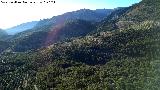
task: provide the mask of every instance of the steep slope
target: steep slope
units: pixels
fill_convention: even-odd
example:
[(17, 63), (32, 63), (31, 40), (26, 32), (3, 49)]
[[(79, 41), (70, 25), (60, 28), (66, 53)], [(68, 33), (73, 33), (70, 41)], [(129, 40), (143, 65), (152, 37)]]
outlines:
[[(4, 62), (1, 62), (2, 68), (0, 72), (2, 76), (1, 81), (2, 88), (5, 88), (6, 85), (8, 89), (12, 89), (20, 87), (22, 88), (31, 89), (35, 88), (35, 87), (43, 89), (59, 89), (63, 90), (70, 89), (85, 89), (89, 88), (90, 90), (102, 88), (101, 89), (107, 88), (110, 89), (136, 89), (140, 90), (153, 89), (160, 88), (155, 84), (159, 82), (158, 81), (156, 76), (160, 73), (154, 68), (157, 68), (158, 63), (151, 63), (152, 60), (160, 60), (155, 56), (159, 55), (159, 51), (158, 51), (160, 39), (159, 38), (160, 34), (159, 30), (159, 26), (158, 26), (152, 22), (150, 22), (145, 25), (138, 25), (133, 27), (140, 27), (138, 28), (132, 28), (119, 32), (106, 33), (102, 35), (92, 36), (88, 36), (84, 38), (77, 39), (62, 43), (51, 45), (50, 47), (39, 50), (37, 52), (15, 53), (3, 53), (0, 58)], [(6, 84), (5, 80), (12, 81), (12, 82)], [(144, 28), (147, 26), (151, 26), (151, 28)], [(147, 82), (151, 82), (150, 84)]]
[(11, 46), (9, 42), (1, 41), (0, 39), (0, 54), (5, 50)]
[(131, 27), (129, 26), (134, 25), (147, 20), (154, 21), (158, 21), (160, 18), (159, 19), (160, 12), (159, 8), (160, 10), (159, 4), (160, 2), (158, 0), (154, 0), (151, 2), (147, 0), (144, 0), (137, 4), (134, 4), (133, 6), (126, 8), (119, 9), (111, 13), (111, 15), (104, 20), (102, 22), (99, 26), (98, 29), (98, 31), (104, 31), (108, 30), (109, 31), (117, 29), (121, 29)]
[(61, 15), (52, 17), (51, 19), (45, 19), (40, 21), (37, 26), (39, 27), (45, 25), (50, 25), (50, 24), (54, 25), (62, 23), (69, 20), (76, 20), (78, 19), (88, 21), (94, 22), (98, 22), (102, 20), (103, 20), (103, 18), (110, 14), (113, 10), (111, 9), (102, 9), (92, 10), (86, 9), (82, 9), (80, 10), (79, 10), (71, 12), (65, 13)]
[(12, 27), (8, 29), (6, 29), (6, 31), (9, 35), (13, 35), (27, 30), (33, 28), (35, 26), (37, 26), (35, 25), (39, 22), (37, 21), (31, 21), (33, 22), (29, 22), (21, 24), (17, 26)]
[[(2, 67), (0, 71), (1, 76), (0, 77), (1, 82), (0, 87), (3, 89), (15, 89), (19, 88), (24, 89), (48, 89), (71, 90), (85, 89), (92, 90), (96, 89), (105, 90), (103, 89), (110, 90), (160, 90), (159, 81), (160, 67), (159, 69), (160, 61), (159, 53), (160, 47), (160, 26), (158, 21), (159, 19), (154, 20), (150, 18), (139, 21), (135, 18), (129, 26), (125, 27), (117, 28), (111, 31), (107, 31), (108, 29), (104, 24), (101, 28), (105, 31), (101, 32), (98, 32), (92, 36), (88, 36), (81, 38), (70, 40), (66, 42), (62, 42), (48, 46), (50, 47), (40, 49), (34, 52), (16, 53), (8, 52), (1, 54), (0, 59), (0, 66)], [(131, 7), (116, 19), (114, 19), (112, 24), (116, 24), (120, 20), (130, 18), (126, 13), (134, 11), (139, 5), (151, 3), (150, 0), (146, 0)], [(153, 8), (157, 10), (151, 14), (155, 14), (160, 11), (158, 7), (153, 4)], [(158, 3), (159, 1), (157, 0), (153, 3)], [(138, 16), (140, 17), (146, 17), (145, 16)], [(145, 12), (148, 14), (151, 12)]]
[(48, 46), (54, 43), (65, 40), (77, 37), (82, 37), (86, 35), (92, 31), (94, 30), (95, 26), (90, 22), (85, 21), (81, 20), (75, 20), (71, 21), (67, 21), (58, 25), (57, 25), (52, 28), (50, 28), (51, 30), (48, 29), (48, 30), (45, 28), (40, 31), (32, 33), (28, 33), (28, 36), (26, 32), (25, 34), (26, 35), (25, 37), (21, 37), (17, 38), (16, 39), (11, 42), (14, 42), (15, 43), (13, 47), (13, 50), (16, 51), (25, 51), (29, 50), (34, 49), (34, 50), (39, 48), (42, 47)]
[(16, 36), (16, 38), (20, 37), (24, 37), (25, 36), (29, 34), (27, 33), (31, 33), (40, 31), (44, 30), (47, 31), (51, 30), (51, 28), (57, 25), (63, 24), (64, 23), (68, 21), (78, 20), (82, 20), (92, 22), (94, 23), (99, 21), (103, 20), (103, 18), (110, 14), (113, 10), (111, 9), (101, 9), (93, 10), (85, 9), (81, 9), (81, 10), (70, 12), (57, 16), (52, 17), (54, 18), (46, 19), (42, 20), (38, 22), (38, 24), (34, 27), (36, 28), (30, 29), (28, 30), (16, 35), (14, 37)]
[[(101, 21), (104, 17), (110, 14), (113, 10), (111, 9), (102, 9), (92, 10), (86, 9), (82, 9), (80, 10), (66, 13), (62, 15), (56, 16), (50, 19), (46, 19), (39, 21), (37, 25), (33, 28), (17, 34), (7, 40), (16, 43), (15, 47), (18, 49), (14, 49), (15, 50), (20, 50), (20, 48), (19, 49), (17, 47), (22, 47), (22, 45), (26, 48), (25, 51), (31, 49), (36, 49), (40, 47), (40, 46), (45, 47), (43, 46), (46, 41), (46, 40), (50, 34), (50, 40), (48, 45), (49, 45), (56, 42), (61, 41), (65, 39), (69, 39), (75, 37), (84, 36), (91, 32), (95, 30), (94, 28), (97, 22)], [(28, 48), (27, 50), (27, 47), (35, 47), (33, 48)], [(28, 43), (28, 41), (31, 42), (33, 43)], [(42, 38), (40, 37), (38, 36), (42, 36)], [(40, 43), (37, 43), (38, 41)], [(21, 50), (24, 51), (24, 49)], [(64, 25), (67, 24), (69, 25)], [(39, 39), (36, 38), (38, 37)], [(34, 44), (35, 46), (32, 45)], [(34, 43), (35, 41), (36, 43)], [(55, 30), (56, 29), (58, 30)], [(42, 35), (39, 35), (40, 34)], [(34, 38), (36, 39), (33, 39)], [(33, 41), (30, 41), (31, 40)], [(42, 44), (43, 42), (43, 45)]]
[(143, 0), (141, 3), (136, 5), (132, 7), (130, 11), (125, 13), (125, 15), (120, 18), (120, 20), (127, 21), (132, 21), (141, 22), (147, 20), (151, 20), (156, 21), (154, 20), (158, 20), (160, 19), (159, 17), (160, 13), (159, 9), (160, 11), (160, 5), (159, 7), (160, 1), (156, 0), (152, 0), (152, 2), (148, 0)]

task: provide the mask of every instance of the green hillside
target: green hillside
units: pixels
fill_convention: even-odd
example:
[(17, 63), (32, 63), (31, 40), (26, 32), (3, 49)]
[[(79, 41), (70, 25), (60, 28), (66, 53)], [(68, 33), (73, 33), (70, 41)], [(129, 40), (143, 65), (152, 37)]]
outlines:
[(144, 0), (139, 3), (127, 8), (122, 8), (115, 11), (110, 14), (112, 15), (110, 15), (104, 20), (100, 23), (98, 27), (98, 31), (103, 31), (107, 30), (111, 31), (117, 29), (121, 29), (130, 27), (132, 25), (137, 24), (135, 25), (139, 24), (139, 23), (147, 20), (152, 21), (159, 21), (160, 19), (159, 17), (160, 13), (160, 5), (159, 7), (160, 1), (156, 0), (148, 1), (150, 0)]
[[(148, 0), (144, 0), (138, 4), (136, 4), (128, 8), (123, 8), (113, 13), (107, 18), (98, 24), (98, 28), (96, 32), (90, 34), (83, 37), (83, 33), (83, 31), (81, 35), (81, 30), (88, 30), (86, 24), (82, 23), (68, 22), (65, 28), (65, 33), (61, 33), (62, 36), (69, 37), (76, 34), (76, 32), (72, 33), (75, 25), (76, 27), (81, 29), (76, 29), (79, 31), (78, 36), (82, 36), (82, 37), (71, 38), (65, 41), (56, 43), (46, 47), (38, 48), (37, 50), (24, 52), (3, 52), (0, 56), (0, 88), (3, 90), (7, 89), (11, 90), (16, 89), (35, 90), (33, 89), (52, 90), (105, 90), (159, 90), (160, 88), (159, 84), (160, 64), (159, 58), (160, 52), (159, 53), (160, 47), (160, 34), (159, 13), (160, 9), (158, 5), (159, 1), (155, 0), (152, 2)], [(34, 33), (40, 36), (36, 38), (41, 40), (41, 38), (43, 33), (42, 31)], [(19, 46), (24, 48), (25, 44), (32, 46), (31, 44), (26, 43)], [(35, 40), (33, 39), (28, 39), (27, 43)], [(154, 10), (151, 14), (150, 9)], [(155, 16), (153, 18), (148, 15)], [(22, 39), (25, 41), (27, 39)], [(19, 45), (17, 43), (17, 48)], [(91, 31), (89, 30), (87, 33)], [(32, 35), (33, 37), (36, 35)]]
[[(9, 42), (13, 43), (12, 49), (14, 50), (12, 51), (23, 52), (21, 51), (35, 50), (39, 48), (51, 45), (51, 44), (77, 37), (83, 37), (85, 36), (96, 29), (95, 27), (97, 22), (99, 22), (105, 17), (109, 15), (114, 10), (110, 9), (98, 9), (94, 10), (86, 9), (81, 9), (79, 10), (65, 13), (61, 15), (55, 16), (49, 19), (40, 20), (36, 25), (36, 26), (30, 29), (26, 30), (25, 30), (7, 38), (6, 40)], [(20, 29), (19, 27), (18, 29)], [(23, 24), (22, 25), (23, 27)]]
[(5, 50), (10, 47), (10, 43), (9, 42), (1, 41), (0, 42), (0, 53), (4, 51)]
[(32, 29), (32, 31), (30, 32), (23, 32), (16, 35), (12, 37), (11, 43), (12, 41), (13, 43), (13, 51), (21, 52), (29, 50), (35, 50), (42, 47), (48, 46), (54, 43), (55, 43), (69, 39), (79, 37), (83, 37), (85, 36), (92, 31), (94, 31), (95, 26), (94, 25), (96, 24), (93, 24), (90, 22), (82, 20), (70, 20), (52, 27), (50, 25), (48, 26), (44, 26), (44, 27), (39, 29), (39, 28)]

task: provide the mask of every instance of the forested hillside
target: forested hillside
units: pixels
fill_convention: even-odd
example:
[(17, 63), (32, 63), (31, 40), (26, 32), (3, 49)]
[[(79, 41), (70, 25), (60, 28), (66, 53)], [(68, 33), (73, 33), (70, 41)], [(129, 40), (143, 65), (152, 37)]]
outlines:
[[(34, 50), (38, 49), (39, 48), (48, 46), (54, 43), (55, 43), (69, 39), (82, 36), (81, 37), (85, 36), (89, 33), (95, 29), (95, 24), (93, 24), (90, 22), (82, 20), (75, 20), (71, 21), (67, 21), (63, 23), (57, 25), (53, 27), (47, 26), (49, 27), (41, 28), (36, 28), (40, 30), (32, 33), (30, 31), (27, 35), (27, 32), (26, 32), (21, 33), (18, 35), (16, 37), (16, 35), (12, 38), (16, 38), (12, 40), (13, 44), (13, 51), (21, 52), (33, 49)], [(23, 33), (24, 33), (25, 36), (23, 38)], [(22, 38), (21, 36), (22, 34)]]
[(48, 25), (50, 24), (54, 25), (62, 23), (69, 20), (75, 20), (79, 19), (87, 21), (90, 21), (94, 23), (94, 22), (98, 22), (104, 19), (104, 17), (109, 16), (107, 15), (111, 15), (109, 14), (115, 10), (111, 9), (99, 9), (95, 10), (85, 9), (81, 9), (76, 11), (70, 12), (68, 12), (61, 15), (55, 16), (49, 19), (45, 19), (40, 21), (37, 25), (37, 27), (40, 27), (44, 25)]
[(1, 41), (0, 42), (0, 53), (4, 51), (5, 50), (10, 47), (10, 43), (9, 42)]
[[(27, 38), (16, 37), (16, 40), (20, 43), (17, 43), (9, 49), (0, 54), (0, 89), (4, 90), (8, 89), (10, 90), (14, 89), (19, 90), (17, 89), (33, 90), (37, 89), (48, 90), (76, 90), (80, 89), (85, 90), (159, 90), (160, 88), (159, 84), (160, 64), (159, 58), (160, 52), (160, 30), (159, 13), (160, 9), (158, 4), (160, 1), (158, 0), (153, 0), (152, 2), (149, 0), (143, 0), (143, 1), (130, 7), (118, 9), (119, 10), (113, 12), (107, 17), (99, 23), (93, 24), (90, 22), (82, 20), (75, 20), (64, 23), (59, 27), (58, 26), (53, 29), (53, 31), (60, 30), (59, 35), (60, 40), (63, 40), (52, 44), (50, 41), (54, 43), (55, 37), (49, 37), (55, 34), (49, 33), (47, 40), (41, 38), (46, 38), (44, 34), (48, 33), (42, 30), (32, 33), (29, 38), (26, 36)], [(39, 43), (43, 43), (45, 47), (35, 46), (35, 40)], [(20, 44), (22, 41), (26, 41), (31, 43)], [(24, 49), (17, 49), (18, 51), (23, 50), (20, 52), (16, 52), (16, 48), (20, 47)], [(32, 50), (34, 46), (39, 48)], [(69, 38), (63, 41), (64, 37)], [(150, 9), (155, 10), (151, 13)], [(38, 36), (36, 40), (34, 36)], [(154, 16), (153, 18), (148, 15)], [(42, 27), (48, 30), (48, 28)], [(76, 29), (78, 31), (73, 31)], [(28, 48), (29, 45), (31, 48)], [(27, 47), (24, 46), (28, 45)]]
[[(52, 44), (60, 41), (64, 41), (64, 40), (73, 38), (81, 36), (82, 37), (97, 29), (95, 28), (97, 23), (104, 19), (104, 17), (108, 16), (113, 10), (111, 9), (101, 9), (93, 10), (85, 9), (81, 9), (81, 10), (70, 12), (57, 16), (52, 17), (54, 18), (46, 19), (42, 20), (37, 23), (35, 27), (19, 33), (7, 39), (7, 41), (12, 42), (13, 44), (13, 51), (19, 51), (17, 52), (32, 50), (30, 49), (35, 50), (41, 47), (48, 46)], [(22, 25), (23, 27), (23, 24)]]

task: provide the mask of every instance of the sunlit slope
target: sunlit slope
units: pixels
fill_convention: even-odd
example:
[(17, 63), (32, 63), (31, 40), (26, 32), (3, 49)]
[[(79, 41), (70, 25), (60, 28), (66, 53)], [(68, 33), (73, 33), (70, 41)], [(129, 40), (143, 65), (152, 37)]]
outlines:
[[(110, 24), (112, 27), (112, 24), (116, 25), (116, 29), (109, 26), (105, 23), (98, 23), (103, 24), (98, 32), (84, 37), (80, 37), (75, 39), (70, 39), (66, 41), (53, 44), (45, 48), (42, 48), (35, 51), (25, 52), (24, 53), (8, 52), (1, 54), (0, 59), (0, 65), (3, 67), (0, 71), (1, 76), (0, 78), (1, 82), (0, 87), (3, 89), (13, 89), (17, 88), (28, 89), (33, 89), (37, 88), (46, 90), (47, 89), (70, 90), (85, 89), (92, 90), (96, 89), (107, 90), (156, 90), (160, 89), (159, 84), (159, 69), (160, 42), (160, 26), (158, 18), (145, 17), (145, 15), (141, 16), (144, 10), (143, 8), (147, 8), (146, 9), (145, 13), (149, 15), (150, 13), (148, 9), (147, 5), (151, 5), (156, 10), (151, 14), (158, 15), (159, 9), (155, 4), (159, 2), (158, 0), (153, 2), (154, 4), (149, 4), (152, 3), (148, 0), (145, 0), (129, 8), (116, 18), (110, 20)], [(144, 4), (146, 4), (138, 12), (133, 13), (137, 9), (136, 8)], [(109, 32), (107, 27), (113, 28)], [(131, 13), (136, 14), (128, 16), (128, 13)], [(130, 18), (134, 18), (134, 20), (130, 21)], [(142, 19), (137, 18), (136, 13), (140, 18)]]

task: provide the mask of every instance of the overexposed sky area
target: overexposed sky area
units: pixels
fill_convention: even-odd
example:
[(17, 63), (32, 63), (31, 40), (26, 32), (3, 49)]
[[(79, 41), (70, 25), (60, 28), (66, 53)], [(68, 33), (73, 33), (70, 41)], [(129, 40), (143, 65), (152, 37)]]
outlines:
[[(12, 27), (18, 25), (22, 23), (33, 21), (35, 21), (46, 18), (50, 18), (57, 15), (63, 14), (63, 13), (77, 10), (86, 8), (87, 9), (93, 9), (91, 10), (98, 9), (104, 9), (102, 8), (110, 9), (118, 7), (124, 7), (131, 6), (132, 4), (140, 2), (142, 0), (0, 0), (1, 1), (9, 2), (7, 3), (2, 3), (0, 2), (0, 28), (4, 29)], [(28, 4), (21, 3), (8, 3), (11, 2), (12, 1), (16, 1), (37, 2), (35, 3), (26, 3)], [(39, 3), (46, 1), (55, 1), (55, 3)]]

